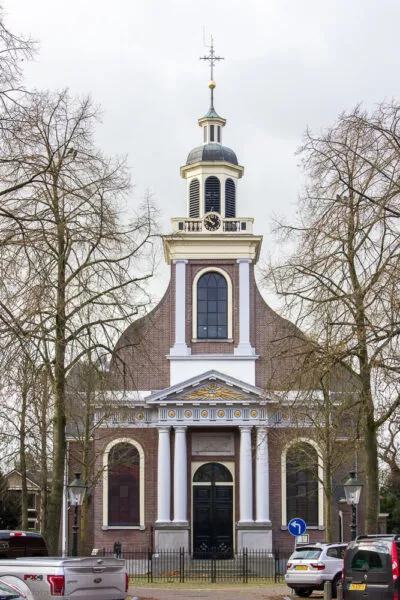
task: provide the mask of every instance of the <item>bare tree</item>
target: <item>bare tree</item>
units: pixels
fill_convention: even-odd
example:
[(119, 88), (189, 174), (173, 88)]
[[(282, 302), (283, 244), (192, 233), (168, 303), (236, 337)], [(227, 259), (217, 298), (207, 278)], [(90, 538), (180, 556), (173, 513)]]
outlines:
[[(24, 110), (29, 104), (31, 95), (22, 84), (24, 61), (30, 60), (35, 53), (38, 45), (29, 37), (16, 34), (9, 30), (5, 22), (2, 8), (0, 4), (0, 164), (2, 168), (2, 174), (0, 186), (0, 197), (31, 182), (40, 174), (40, 170), (32, 171), (27, 178), (20, 177), (17, 182), (13, 175), (21, 167), (21, 163), (27, 160), (28, 156), (20, 151), (13, 143), (14, 137), (18, 137), (24, 128), (26, 121)], [(49, 161), (45, 168), (49, 167)]]
[[(350, 113), (341, 115), (333, 127), (317, 136), (307, 131), (300, 153), (307, 176), (306, 191), (300, 205), (300, 219), (297, 225), (278, 224), (277, 231), (296, 246), (281, 264), (270, 267), (269, 274), (277, 292), (284, 297), (289, 310), (303, 328), (323, 337), (324, 315), (330, 314), (331, 341), (339, 351), (339, 358), (357, 374), (359, 383), (360, 427), (365, 446), (366, 470), (366, 531), (372, 533), (377, 531), (379, 491), (377, 433), (380, 427), (400, 404), (398, 377), (400, 362), (399, 344), (400, 322), (399, 283), (400, 240), (399, 231), (399, 204), (400, 130), (399, 125), (400, 107), (394, 104), (383, 104), (370, 116), (358, 107)], [(391, 386), (391, 394), (382, 393), (382, 381)]]
[[(290, 331), (291, 347), (298, 348), (299, 365), (291, 370), (281, 382), (284, 391), (279, 392), (281, 413), (288, 415), (290, 426), (286, 431), (289, 440), (293, 441), (293, 428), (296, 428), (296, 435), (313, 441), (316, 445), (320, 463), (316, 470), (314, 446), (300, 441), (296, 455), (297, 466), (308, 473), (323, 488), (325, 509), (326, 541), (333, 541), (333, 525), (332, 512), (338, 486), (342, 482), (343, 474), (353, 469), (354, 459), (354, 450), (359, 434), (357, 423), (359, 404), (357, 393), (358, 387), (358, 379), (353, 372), (344, 365), (341, 356), (341, 349), (331, 342), (330, 326), (326, 325), (321, 332), (318, 340), (313, 340), (311, 336), (307, 338), (295, 328)], [(283, 431), (279, 430), (279, 437), (283, 436)], [(286, 348), (281, 357), (285, 358)], [(312, 448), (311, 454), (307, 451)]]
[(120, 331), (149, 305), (150, 298), (145, 289), (145, 283), (152, 274), (154, 253), (154, 211), (148, 199), (141, 207), (139, 213), (130, 217), (123, 212), (130, 188), (124, 160), (107, 158), (95, 148), (94, 127), (98, 114), (89, 99), (72, 100), (65, 91), (58, 94), (35, 94), (30, 104), (24, 131), (13, 143), (21, 148), (21, 155), (30, 156), (14, 174), (16, 182), (29, 179), (32, 173), (41, 173), (31, 183), (4, 196), (0, 209), (0, 237), (6, 241), (0, 249), (5, 278), (2, 282), (0, 301), (0, 321), (4, 336), (15, 336), (34, 344), (51, 382), (54, 397), (52, 486), (49, 499), (47, 536), (51, 552), (57, 552), (65, 455), (66, 395), (66, 382), (68, 374), (77, 362), (90, 351), (92, 354), (110, 352)]

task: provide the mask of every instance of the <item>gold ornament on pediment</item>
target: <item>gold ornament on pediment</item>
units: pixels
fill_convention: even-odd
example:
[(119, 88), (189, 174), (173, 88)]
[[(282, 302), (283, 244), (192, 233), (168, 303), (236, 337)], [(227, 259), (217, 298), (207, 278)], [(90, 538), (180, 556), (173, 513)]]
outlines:
[(185, 416), (189, 418), (190, 417), (192, 416), (192, 411), (190, 410), (186, 410), (185, 412)]
[(138, 413), (136, 416), (138, 420), (142, 420), (143, 418), (143, 413)]
[(236, 417), (240, 417), (241, 415), (241, 411), (239, 410), (235, 410), (234, 415)]
[(182, 399), (194, 400), (199, 399), (207, 400), (219, 398), (220, 399), (245, 399), (245, 396), (230, 389), (219, 385), (216, 383), (212, 383), (208, 385), (200, 388), (182, 397)]
[(175, 417), (175, 412), (174, 410), (170, 410), (168, 414), (170, 418), (171, 416), (171, 418), (174, 417)]
[(252, 410), (250, 414), (251, 414), (252, 417), (257, 417), (258, 415), (258, 411), (256, 410)]
[(201, 413), (202, 418), (203, 417), (207, 417), (208, 416), (208, 412), (207, 410), (203, 410)]
[(225, 415), (225, 411), (221, 409), (222, 410), (219, 410), (217, 414), (218, 414), (218, 417), (224, 417)]

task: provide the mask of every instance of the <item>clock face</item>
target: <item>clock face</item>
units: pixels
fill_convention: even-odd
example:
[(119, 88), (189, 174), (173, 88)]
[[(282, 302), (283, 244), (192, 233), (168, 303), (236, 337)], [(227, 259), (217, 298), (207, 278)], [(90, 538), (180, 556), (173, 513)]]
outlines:
[(221, 224), (221, 220), (218, 214), (214, 213), (208, 213), (204, 218), (204, 225), (206, 229), (210, 231), (214, 231), (218, 229), (219, 228)]

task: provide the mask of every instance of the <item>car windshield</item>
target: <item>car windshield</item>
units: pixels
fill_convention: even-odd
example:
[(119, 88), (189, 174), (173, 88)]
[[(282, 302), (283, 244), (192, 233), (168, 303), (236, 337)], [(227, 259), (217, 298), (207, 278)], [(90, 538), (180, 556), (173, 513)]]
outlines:
[(291, 558), (294, 559), (318, 559), (323, 549), (319, 548), (308, 547), (306, 548), (297, 549), (292, 555)]

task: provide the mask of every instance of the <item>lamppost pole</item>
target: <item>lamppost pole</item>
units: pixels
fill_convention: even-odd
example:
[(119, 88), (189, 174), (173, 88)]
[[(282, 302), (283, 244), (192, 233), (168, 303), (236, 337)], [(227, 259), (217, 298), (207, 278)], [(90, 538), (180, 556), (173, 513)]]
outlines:
[(73, 530), (73, 536), (72, 551), (71, 555), (76, 558), (78, 554), (78, 533), (79, 529), (78, 520), (78, 505), (79, 504), (75, 503), (74, 510), (74, 523), (72, 528)]
[(73, 531), (72, 550), (71, 554), (74, 558), (78, 556), (78, 533), (79, 529), (78, 520), (78, 512), (79, 506), (81, 506), (83, 502), (86, 490), (86, 487), (82, 481), (80, 477), (81, 473), (75, 473), (75, 478), (68, 487), (69, 494), (70, 500), (70, 506), (74, 506), (74, 521), (72, 529)]
[(356, 539), (357, 535), (357, 509), (356, 504), (352, 503), (351, 506), (351, 523), (350, 527), (351, 535), (351, 539), (352, 541)]

